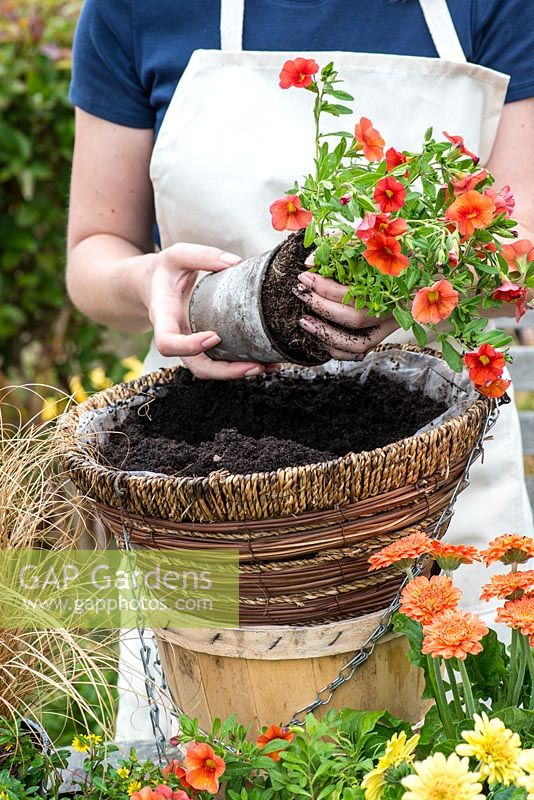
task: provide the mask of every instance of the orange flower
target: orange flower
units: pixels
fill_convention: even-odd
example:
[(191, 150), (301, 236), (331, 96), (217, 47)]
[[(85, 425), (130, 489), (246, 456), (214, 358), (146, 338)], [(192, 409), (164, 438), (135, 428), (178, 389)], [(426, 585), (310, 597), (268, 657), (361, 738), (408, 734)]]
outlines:
[(526, 562), (530, 557), (534, 556), (534, 541), (531, 537), (514, 534), (505, 534), (495, 538), (482, 553), (482, 555), (487, 567), (498, 560), (505, 564), (520, 563)]
[(432, 544), (429, 553), (437, 562), (440, 568), (447, 571), (451, 571), (456, 569), (462, 564), (470, 564), (481, 559), (478, 549), (474, 546), (458, 545), (451, 544), (447, 542), (441, 542), (437, 540), (432, 540)]
[(492, 200), (488, 197), (481, 194), (475, 190), (469, 190), (463, 194), (459, 195), (448, 208), (445, 215), (446, 219), (456, 223), (462, 236), (471, 237), (476, 229), (482, 229), (488, 226), (493, 220), (495, 210), (495, 206)]
[(496, 621), (504, 623), (514, 629), (518, 629), (525, 635), (530, 636), (534, 636), (534, 596), (524, 596), (519, 599), (510, 600), (505, 603), (503, 608), (499, 609), (496, 616)]
[(507, 599), (518, 599), (524, 591), (534, 585), (534, 570), (526, 570), (522, 571), (512, 572), (503, 575), (501, 574), (491, 576), (490, 583), (483, 585), (480, 599), (488, 601), (492, 598)]
[(487, 397), (495, 399), (503, 396), (506, 392), (511, 384), (511, 380), (499, 379), (489, 381), (481, 385), (476, 386), (477, 390), (482, 394)]
[(180, 761), (177, 759), (173, 759), (162, 769), (162, 774), (166, 777), (172, 774), (176, 776), (181, 784), (185, 788), (191, 788), (187, 781), (186, 772)]
[(213, 794), (217, 793), (219, 789), (219, 784), (218, 779), (224, 772), (226, 768), (224, 760), (220, 757), (216, 755), (211, 746), (206, 743), (201, 743), (193, 742), (188, 748), (183, 764), (186, 770), (186, 778), (189, 785), (193, 788), (202, 791), (207, 791)]
[(395, 237), (391, 236), (386, 236), (380, 233), (375, 233), (367, 242), (367, 248), (362, 255), (368, 262), (382, 273), (397, 276), (407, 267), (409, 262), (407, 257), (401, 253), (401, 245)]
[(534, 260), (534, 246), (530, 240), (526, 239), (520, 239), (511, 244), (502, 246), (502, 254), (508, 264), (513, 269), (516, 271), (521, 262), (528, 264)]
[(312, 83), (312, 76), (318, 72), (319, 68), (318, 64), (312, 59), (307, 59), (299, 57), (293, 60), (289, 60), (285, 62), (280, 73), (280, 81), (279, 85), (283, 90), (291, 87), (300, 88), (305, 88)]
[(449, 135), (447, 132), (443, 131), (443, 134), (446, 138), (449, 141), (453, 144), (465, 155), (472, 158), (475, 164), (479, 164), (478, 163), (480, 159), (475, 154), (468, 150), (465, 146), (463, 137), (458, 135)]
[(289, 195), (284, 198), (274, 201), (271, 205), (269, 210), (272, 216), (272, 225), (274, 229), (279, 231), (286, 230), (296, 231), (306, 227), (311, 222), (312, 216), (311, 212), (302, 208), (301, 202), (298, 196), (294, 195)]
[(463, 359), (469, 373), (469, 377), (477, 386), (485, 384), (499, 378), (502, 374), (505, 364), (505, 359), (503, 354), (495, 349), (489, 344), (482, 344), (476, 352), (469, 353), (465, 354)]
[(493, 299), (516, 304), (516, 322), (519, 322), (522, 316), (526, 313), (528, 293), (526, 287), (522, 287), (513, 283), (508, 280), (503, 280), (503, 282), (493, 293)]
[(384, 140), (368, 118), (362, 117), (357, 125), (355, 126), (354, 137), (357, 143), (363, 147), (363, 153), (365, 158), (369, 161), (376, 161), (382, 159), (383, 155)]
[(173, 790), (169, 785), (161, 784), (156, 787), (152, 800), (168, 800), (191, 800), (186, 792), (182, 790)]
[(362, 241), (366, 241), (372, 237), (377, 232), (387, 236), (397, 237), (403, 235), (408, 230), (408, 226), (405, 220), (399, 217), (392, 219), (389, 214), (382, 214), (366, 213), (362, 221), (356, 230), (356, 234)]
[(412, 315), (418, 322), (428, 324), (437, 324), (444, 319), (448, 318), (458, 303), (459, 294), (448, 280), (442, 279), (429, 287), (424, 287), (417, 292), (412, 303)]
[(371, 565), (369, 571), (388, 567), (393, 565), (399, 569), (403, 570), (412, 566), (413, 561), (422, 555), (427, 554), (432, 544), (432, 540), (425, 534), (421, 533), (414, 533), (396, 541), (382, 549), (377, 553), (371, 556), (368, 560)]
[(422, 647), (422, 654), (429, 654), (435, 658), (441, 656), (447, 659), (455, 657), (464, 661), (467, 655), (481, 652), (483, 648), (479, 641), (488, 633), (488, 628), (477, 615), (458, 610), (446, 610), (430, 624), (423, 628), (424, 637)]
[[(407, 156), (392, 147), (390, 147), (385, 154), (387, 170), (390, 171), (396, 167), (407, 162)], [(405, 176), (409, 175), (408, 170), (405, 174)]]
[(455, 587), (448, 576), (432, 576), (430, 580), (423, 576), (418, 577), (407, 584), (402, 591), (400, 610), (409, 617), (419, 622), (423, 625), (428, 625), (433, 622), (437, 614), (456, 608), (462, 591)]
[[(263, 748), (270, 742), (277, 739), (285, 740), (292, 743), (295, 735), (286, 728), (282, 728), (275, 725), (271, 725), (257, 738), (257, 743), (258, 747)], [(275, 751), (267, 754), (268, 757), (275, 761), (280, 761), (280, 751)]]
[(510, 217), (515, 207), (515, 200), (512, 193), (511, 194), (510, 186), (507, 185), (502, 188), (500, 192), (490, 187), (484, 189), (484, 194), (490, 198), (494, 202), (496, 209), (496, 215), (505, 214), (506, 219)]
[(458, 195), (473, 189), (482, 181), (486, 179), (488, 174), (486, 170), (482, 169), (481, 171), (475, 174), (467, 174), (455, 180), (451, 180), (451, 184), (455, 195)]
[(391, 212), (401, 209), (405, 202), (406, 191), (404, 185), (394, 177), (389, 176), (380, 180), (377, 184), (373, 195), (382, 212)]

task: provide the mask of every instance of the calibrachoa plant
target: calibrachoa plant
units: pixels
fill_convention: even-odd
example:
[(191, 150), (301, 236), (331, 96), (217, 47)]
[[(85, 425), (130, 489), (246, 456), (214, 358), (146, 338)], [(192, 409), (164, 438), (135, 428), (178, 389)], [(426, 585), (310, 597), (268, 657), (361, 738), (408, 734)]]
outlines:
[(489, 330), (486, 313), (506, 302), (514, 304), (518, 321), (528, 308), (528, 289), (534, 287), (534, 247), (529, 240), (517, 240), (516, 223), (511, 217), (515, 203), (509, 187), (494, 189), (494, 178), (478, 164), (478, 157), (467, 149), (461, 136), (442, 132), (446, 140), (436, 141), (430, 128), (419, 152), (398, 151), (393, 145), (388, 147), (371, 120), (362, 116), (352, 131), (322, 132), (321, 122), (324, 113), (339, 117), (353, 112), (346, 104), (355, 98), (338, 87), (341, 82), (332, 62), (321, 70), (315, 60), (298, 58), (286, 62), (280, 74), (281, 89), (305, 89), (314, 95), (315, 170), (269, 207), (275, 230), (304, 231), (304, 245), (314, 248), (314, 270), (347, 286), (345, 301), (378, 317), (392, 314), (403, 329), (410, 330), (421, 347), (427, 343), (429, 329), (441, 344), (446, 361), (457, 372), (466, 366), (478, 390), (489, 397), (502, 397), (509, 384), (502, 376), (508, 354), (499, 350), (512, 341), (503, 331)]

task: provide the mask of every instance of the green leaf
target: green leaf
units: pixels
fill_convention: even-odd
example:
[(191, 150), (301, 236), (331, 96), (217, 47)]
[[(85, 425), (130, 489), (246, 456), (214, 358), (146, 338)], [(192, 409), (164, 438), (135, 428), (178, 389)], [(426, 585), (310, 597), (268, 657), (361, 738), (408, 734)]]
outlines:
[(484, 650), (475, 656), (469, 654), (465, 660), (465, 664), (475, 696), (481, 699), (488, 699), (497, 700), (508, 673), (507, 658), (504, 644), (499, 641), (494, 630), (490, 629), (481, 641)]
[(513, 341), (513, 337), (500, 330), (490, 330), (482, 333), (477, 339), (478, 344), (488, 343), (489, 344), (496, 348), (504, 347)]
[(410, 646), (408, 657), (411, 663), (423, 670), (425, 677), (425, 689), (422, 696), (424, 698), (433, 698), (433, 694), (431, 690), (432, 685), (428, 671), (427, 659), (421, 652), (423, 640), (423, 632), (421, 624), (398, 611), (394, 616), (393, 621), (393, 628), (395, 632), (404, 634), (407, 638)]
[(354, 101), (355, 98), (350, 94), (342, 90), (331, 88), (333, 87), (326, 87), (324, 91), (325, 94), (335, 97), (337, 99), (347, 101)]
[(327, 102), (323, 102), (321, 109), (322, 112), (328, 113), (334, 116), (349, 115), (353, 113), (352, 109), (343, 105), (339, 104), (332, 104)]
[(303, 243), (305, 248), (310, 247), (313, 243), (315, 239), (315, 225), (313, 219), (306, 228), (304, 237), (304, 241)]
[(464, 365), (461, 354), (452, 346), (446, 337), (440, 337), (442, 348), (443, 356), (448, 365), (456, 372), (462, 372)]
[(420, 347), (425, 347), (427, 342), (427, 334), (424, 328), (418, 323), (414, 321), (411, 327), (415, 338)]
[(414, 322), (413, 318), (410, 312), (400, 306), (396, 306), (393, 311), (393, 315), (396, 320), (399, 324), (404, 330), (409, 330), (412, 326)]

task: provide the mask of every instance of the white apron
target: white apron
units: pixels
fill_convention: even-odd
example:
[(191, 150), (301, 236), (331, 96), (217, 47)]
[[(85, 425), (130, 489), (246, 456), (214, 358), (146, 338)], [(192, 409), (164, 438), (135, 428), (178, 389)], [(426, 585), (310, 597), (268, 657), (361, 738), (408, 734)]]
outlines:
[[(430, 125), (439, 139), (443, 131), (462, 135), (469, 149), (480, 155), (481, 166), (487, 162), (494, 143), (509, 77), (479, 65), (467, 63), (445, 0), (418, 0), (440, 58), (340, 52), (254, 52), (241, 50), (245, 0), (221, 0), (221, 50), (195, 50), (179, 82), (155, 144), (150, 169), (162, 248), (182, 240), (216, 246), (246, 258), (272, 248), (287, 235), (272, 230), (268, 206), (313, 166), (312, 96), (306, 91), (279, 89), (279, 73), (285, 60), (299, 56), (314, 58), (321, 67), (333, 60), (346, 89), (355, 97), (355, 118), (330, 119), (331, 129), (352, 128), (361, 115), (370, 118), (387, 143), (399, 149), (418, 150)], [(524, 484), (520, 435), (517, 415), (512, 404), (501, 410), (501, 418), (486, 449), (484, 464), (478, 463), (471, 472), (471, 485), (460, 497), (447, 539), (483, 547), (491, 537), (506, 532), (531, 533), (532, 519)], [(480, 582), (487, 578), (485, 569), (463, 567), (465, 605), (485, 613), (488, 607), (478, 601)], [(153, 343), (144, 365), (146, 371), (180, 362), (160, 356)], [(118, 730), (133, 720), (136, 728), (150, 732), (147, 714), (144, 722), (140, 711), (133, 717), (119, 711)]]

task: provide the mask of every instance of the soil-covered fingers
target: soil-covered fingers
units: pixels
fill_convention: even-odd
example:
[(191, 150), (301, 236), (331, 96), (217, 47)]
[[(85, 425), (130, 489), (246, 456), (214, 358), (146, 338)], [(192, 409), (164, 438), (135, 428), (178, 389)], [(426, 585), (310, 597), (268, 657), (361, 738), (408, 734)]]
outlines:
[(334, 325), (306, 314), (299, 322), (302, 329), (315, 336), (323, 342), (330, 355), (340, 360), (354, 360), (354, 356), (362, 356), (377, 345), (398, 328), (397, 322), (393, 319), (382, 320), (375, 328), (368, 329), (365, 333), (361, 334), (347, 330), (343, 330)]
[(299, 274), (298, 278), (301, 284), (327, 300), (339, 303), (342, 303), (344, 297), (347, 291), (347, 287), (329, 278), (324, 277), (316, 273), (306, 271)]
[(328, 299), (300, 283), (292, 292), (305, 303), (308, 309), (324, 319), (331, 321), (339, 325), (354, 329), (370, 328), (376, 326), (378, 322), (377, 318), (368, 315), (367, 310), (363, 309), (356, 310), (352, 303), (345, 303)]
[(258, 376), (263, 374), (267, 371), (267, 367), (279, 367), (279, 365), (266, 365), (254, 362), (238, 362), (216, 361), (211, 359), (205, 354), (192, 357), (187, 357), (183, 359), (184, 363), (196, 377), (201, 379), (224, 380), (236, 380), (248, 377)]

